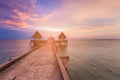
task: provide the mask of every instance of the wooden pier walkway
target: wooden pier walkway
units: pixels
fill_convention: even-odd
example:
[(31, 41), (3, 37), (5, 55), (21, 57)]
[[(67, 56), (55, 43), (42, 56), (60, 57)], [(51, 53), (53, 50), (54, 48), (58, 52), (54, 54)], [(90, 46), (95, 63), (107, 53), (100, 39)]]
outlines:
[(28, 55), (24, 58), (18, 61), (14, 64), (10, 66), (10, 67), (5, 70), (1, 72), (0, 73), (0, 80), (67, 80), (69, 79), (64, 79), (62, 75), (65, 75), (63, 71), (62, 72), (59, 65), (59, 61), (58, 61), (56, 56), (53, 50), (52, 45), (50, 42), (47, 42), (44, 46), (36, 50)]

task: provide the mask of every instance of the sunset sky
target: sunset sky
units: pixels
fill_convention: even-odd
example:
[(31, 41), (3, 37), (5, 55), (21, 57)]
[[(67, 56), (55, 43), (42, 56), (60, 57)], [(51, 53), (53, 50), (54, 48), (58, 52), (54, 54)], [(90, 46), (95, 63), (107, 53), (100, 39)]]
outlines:
[(36, 30), (40, 32), (41, 35), (43, 35), (43, 38), (47, 38), (49, 36), (54, 36), (56, 39), (60, 32), (64, 32), (69, 39), (120, 39), (120, 0), (0, 0), (0, 39), (29, 39), (31, 36)]

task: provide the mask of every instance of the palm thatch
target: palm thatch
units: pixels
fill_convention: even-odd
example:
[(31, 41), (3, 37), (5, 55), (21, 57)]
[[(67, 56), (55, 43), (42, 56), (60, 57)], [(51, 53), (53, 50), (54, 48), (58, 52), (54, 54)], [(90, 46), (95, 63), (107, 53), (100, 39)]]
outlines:
[(67, 38), (63, 32), (61, 32), (61, 34), (57, 37), (60, 39), (66, 39)]
[(41, 39), (42, 38), (41, 34), (37, 31), (36, 31), (31, 38), (32, 38), (39, 39), (37, 38)]

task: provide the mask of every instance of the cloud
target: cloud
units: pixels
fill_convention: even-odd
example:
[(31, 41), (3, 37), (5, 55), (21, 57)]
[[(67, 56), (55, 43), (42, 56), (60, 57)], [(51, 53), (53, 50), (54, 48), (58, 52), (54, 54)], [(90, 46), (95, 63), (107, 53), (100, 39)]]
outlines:
[(7, 25), (12, 26), (13, 26), (13, 25), (17, 27), (27, 27), (27, 24), (30, 24), (25, 21), (28, 19), (33, 13), (34, 15), (34, 13), (33, 9), (36, 2), (36, 0), (22, 0), (24, 1), (18, 0), (13, 0), (15, 1), (7, 0), (4, 0), (0, 1), (0, 12), (1, 10), (0, 15), (0, 23), (9, 26)]
[(3, 20), (5, 21), (0, 21), (0, 23), (7, 24), (5, 25), (15, 26), (19, 27), (24, 28), (29, 25), (30, 24), (28, 24), (25, 22), (21, 21), (17, 22), (9, 20)]
[[(120, 14), (119, 16), (120, 10), (119, 10), (120, 5), (120, 1), (118, 0), (114, 0), (108, 1), (110, 0), (103, 1), (105, 0), (98, 0), (100, 1), (96, 0), (63, 0), (64, 5), (63, 8), (58, 11), (56, 11), (56, 14), (52, 17), (50, 18), (48, 23), (54, 23), (53, 27), (54, 26), (61, 26), (61, 28), (63, 27), (74, 28), (72, 29), (77, 28), (81, 28), (86, 26), (90, 26), (94, 28), (96, 25), (96, 27), (101, 26), (99, 27), (106, 26), (108, 27), (108, 25), (112, 26), (118, 24), (119, 24), (120, 20)], [(116, 13), (114, 12), (115, 10), (116, 12)]]
[(9, 26), (16, 26), (16, 28), (21, 28), (34, 30), (38, 30), (38, 29), (50, 31), (61, 30), (65, 31), (68, 34), (72, 34), (71, 37), (77, 37), (78, 33), (79, 34), (84, 37), (84, 36), (89, 37), (95, 37), (104, 36), (104, 34), (107, 34), (109, 38), (110, 34), (112, 36), (116, 34), (120, 34), (120, 32), (118, 32), (118, 30), (120, 26), (120, 0), (22, 0), (24, 1), (18, 0), (13, 0), (15, 1), (7, 0), (1, 0), (0, 3), (0, 22), (1, 26), (3, 24)]

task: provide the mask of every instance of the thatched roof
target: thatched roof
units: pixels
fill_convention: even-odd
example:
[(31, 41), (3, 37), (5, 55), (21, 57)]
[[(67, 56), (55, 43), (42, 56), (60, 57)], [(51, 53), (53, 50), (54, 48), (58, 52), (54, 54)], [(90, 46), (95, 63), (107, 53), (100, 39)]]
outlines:
[(42, 38), (41, 34), (37, 31), (36, 31), (31, 38)]
[(63, 32), (61, 32), (61, 34), (57, 37), (60, 39), (66, 39), (67, 38)]

